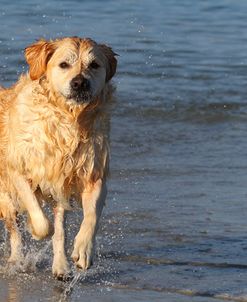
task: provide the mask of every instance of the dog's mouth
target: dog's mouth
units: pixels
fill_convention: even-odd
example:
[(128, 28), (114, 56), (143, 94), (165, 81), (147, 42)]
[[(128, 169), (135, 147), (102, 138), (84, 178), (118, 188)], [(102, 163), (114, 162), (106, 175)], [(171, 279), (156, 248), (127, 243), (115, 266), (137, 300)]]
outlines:
[(69, 100), (73, 100), (77, 103), (89, 103), (92, 99), (93, 97), (91, 92), (89, 91), (85, 91), (75, 92), (73, 91), (68, 97)]

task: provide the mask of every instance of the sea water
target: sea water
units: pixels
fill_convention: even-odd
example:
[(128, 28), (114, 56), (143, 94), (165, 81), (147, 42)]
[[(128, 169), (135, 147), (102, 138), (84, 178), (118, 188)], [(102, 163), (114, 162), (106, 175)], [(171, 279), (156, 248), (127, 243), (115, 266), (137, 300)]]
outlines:
[[(34, 266), (27, 266), (26, 270), (10, 272), (5, 269), (8, 250), (5, 232), (1, 224), (0, 250), (1, 258), (0, 301), (58, 301), (62, 297), (68, 301), (169, 301), (247, 301), (247, 185), (247, 41), (246, 20), (247, 2), (243, 0), (236, 1), (222, 0), (197, 1), (187, 0), (180, 1), (166, 0), (81, 1), (75, 0), (47, 1), (1, 1), (0, 12), (0, 84), (6, 86), (13, 84), (21, 73), (27, 70), (22, 50), (39, 38), (54, 38), (68, 36), (90, 37), (101, 43), (110, 44), (118, 55), (118, 70), (115, 79), (117, 102), (112, 115), (111, 142), (111, 174), (108, 197), (99, 229), (94, 266), (85, 274), (74, 269), (74, 279), (64, 283), (53, 279), (51, 272), (52, 251), (49, 239), (37, 244), (26, 235), (25, 244), (26, 261), (34, 256)], [(71, 211), (67, 219), (67, 252), (70, 257), (74, 237), (79, 228), (81, 212)], [(38, 251), (44, 251), (36, 258)]]

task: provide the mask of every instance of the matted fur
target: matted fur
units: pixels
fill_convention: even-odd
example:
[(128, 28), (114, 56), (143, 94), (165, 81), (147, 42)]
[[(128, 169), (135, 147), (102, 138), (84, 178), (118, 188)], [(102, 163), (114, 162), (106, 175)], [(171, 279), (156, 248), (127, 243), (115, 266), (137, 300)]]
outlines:
[[(35, 212), (24, 200), (20, 189), (22, 182), (29, 185), (26, 189), (30, 199), (41, 198), (45, 200), (51, 196), (58, 206), (65, 208), (69, 207), (69, 198), (74, 194), (80, 198), (86, 192), (93, 192), (95, 184), (100, 180), (104, 184), (108, 173), (109, 155), (109, 105), (111, 101), (112, 89), (109, 81), (115, 73), (117, 64), (114, 52), (107, 46), (98, 44), (90, 39), (82, 39), (75, 37), (49, 41), (41, 40), (26, 49), (25, 54), (31, 71), (26, 75), (22, 75), (17, 83), (9, 89), (0, 89), (0, 217), (14, 223), (16, 212), (27, 210), (31, 218), (31, 228), (34, 236), (41, 238), (48, 234), (46, 230), (39, 232), (39, 226), (36, 227), (31, 215)], [(92, 96), (89, 102), (78, 102), (68, 96), (71, 80), (78, 74), (82, 75), (90, 82), (92, 89)], [(67, 53), (70, 66), (67, 70), (59, 70), (60, 57)], [(90, 61), (96, 58), (100, 64), (98, 70), (90, 69)], [(35, 195), (31, 196), (28, 187)], [(61, 73), (61, 80), (53, 78), (59, 77)], [(95, 234), (92, 234), (92, 242)]]

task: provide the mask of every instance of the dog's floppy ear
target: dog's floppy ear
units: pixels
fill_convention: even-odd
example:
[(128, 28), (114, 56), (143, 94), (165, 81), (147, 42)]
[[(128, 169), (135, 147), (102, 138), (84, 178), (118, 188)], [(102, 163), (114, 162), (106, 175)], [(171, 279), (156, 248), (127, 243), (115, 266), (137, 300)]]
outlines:
[(33, 80), (39, 79), (46, 71), (47, 64), (48, 62), (55, 50), (55, 43), (51, 42), (48, 42), (44, 40), (39, 40), (39, 41), (29, 46), (25, 49), (25, 56), (26, 60), (29, 65), (29, 69), (30, 77)]
[(117, 65), (117, 59), (114, 57), (118, 55), (108, 46), (104, 44), (101, 44), (99, 45), (105, 56), (107, 60), (106, 75), (106, 82), (110, 81), (112, 77), (113, 77), (116, 71)]

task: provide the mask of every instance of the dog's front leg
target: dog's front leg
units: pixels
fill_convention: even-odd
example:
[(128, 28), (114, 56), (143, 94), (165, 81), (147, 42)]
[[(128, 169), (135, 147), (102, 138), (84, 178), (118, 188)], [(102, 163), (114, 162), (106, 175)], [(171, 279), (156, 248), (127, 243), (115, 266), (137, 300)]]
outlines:
[(77, 266), (83, 269), (87, 269), (90, 267), (92, 260), (94, 245), (95, 237), (97, 230), (99, 221), (105, 201), (107, 191), (105, 182), (100, 179), (91, 186), (86, 188), (85, 189), (82, 194), (82, 202), (84, 218), (79, 231), (75, 239), (74, 245), (74, 249), (72, 255), (73, 260)]
[(68, 273), (69, 271), (69, 266), (66, 258), (65, 251), (65, 242), (64, 221), (64, 209), (62, 206), (58, 205), (54, 210), (54, 234), (52, 238), (53, 248), (53, 252), (54, 256), (53, 261), (52, 270), (54, 277), (58, 278), (59, 279), (64, 279)]
[(49, 222), (42, 210), (29, 184), (25, 179), (24, 177), (17, 173), (13, 173), (12, 180), (15, 187), (18, 193), (18, 195), (24, 207), (27, 211), (29, 215), (30, 221), (30, 225), (33, 238), (37, 240), (41, 239), (45, 237), (49, 234), (50, 230), (50, 227)]

